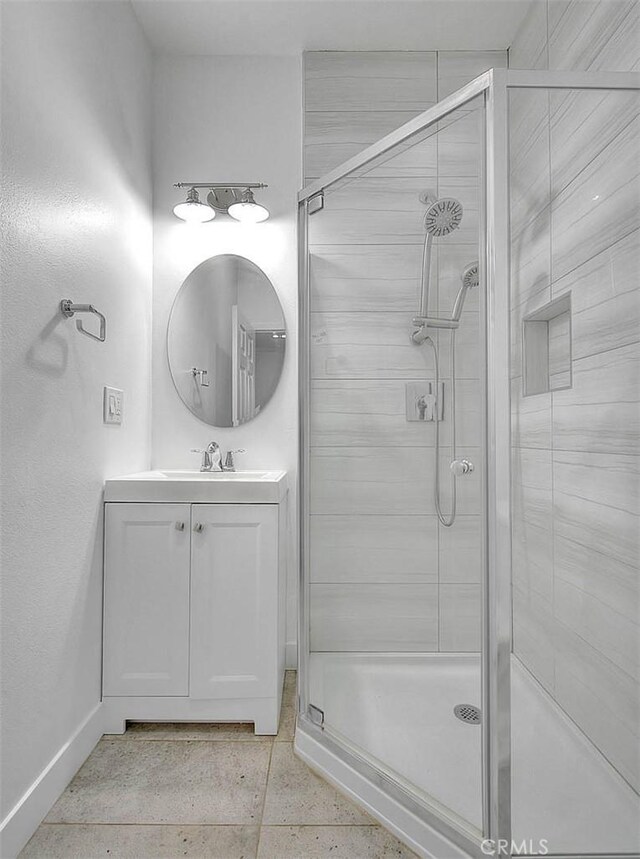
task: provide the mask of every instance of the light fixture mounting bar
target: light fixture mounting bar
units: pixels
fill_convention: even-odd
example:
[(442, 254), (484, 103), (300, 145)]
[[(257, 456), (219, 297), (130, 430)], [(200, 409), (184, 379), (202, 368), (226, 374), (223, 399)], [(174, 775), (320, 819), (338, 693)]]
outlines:
[(251, 189), (256, 188), (260, 189), (269, 187), (268, 185), (263, 183), (239, 183), (235, 182), (231, 183), (206, 183), (178, 182), (173, 184), (175, 188), (205, 188), (213, 190), (218, 189)]

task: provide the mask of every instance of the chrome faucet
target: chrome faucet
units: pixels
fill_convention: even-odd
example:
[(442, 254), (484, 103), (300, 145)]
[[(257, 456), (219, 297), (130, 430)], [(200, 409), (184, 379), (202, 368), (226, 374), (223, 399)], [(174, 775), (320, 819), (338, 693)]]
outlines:
[(202, 460), (200, 470), (202, 472), (235, 472), (236, 470), (233, 455), (236, 453), (244, 453), (245, 449), (228, 450), (223, 463), (221, 450), (217, 442), (213, 441), (204, 449), (192, 449), (191, 452), (202, 454)]
[(212, 440), (205, 449), (192, 449), (192, 453), (202, 453), (202, 458), (200, 472), (219, 472), (223, 471), (221, 459), (221, 452), (218, 443)]

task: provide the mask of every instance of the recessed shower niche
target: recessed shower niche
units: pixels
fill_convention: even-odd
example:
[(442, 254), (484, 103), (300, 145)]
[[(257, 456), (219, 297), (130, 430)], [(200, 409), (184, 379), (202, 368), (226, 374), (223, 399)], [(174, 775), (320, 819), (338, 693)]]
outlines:
[(571, 293), (567, 292), (527, 316), (523, 320), (523, 376), (524, 396), (528, 396), (566, 389), (572, 387), (571, 334)]

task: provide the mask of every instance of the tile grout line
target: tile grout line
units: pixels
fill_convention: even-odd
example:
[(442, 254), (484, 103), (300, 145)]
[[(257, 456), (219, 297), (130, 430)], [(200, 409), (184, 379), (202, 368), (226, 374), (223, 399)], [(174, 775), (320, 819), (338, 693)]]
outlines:
[[(262, 838), (262, 834), (267, 795), (269, 787), (269, 783), (273, 753), (277, 734), (271, 739), (270, 750), (262, 805), (258, 827), (258, 837), (256, 845), (256, 859), (257, 859), (260, 850), (260, 846)], [(286, 671), (283, 680), (283, 686), (286, 682)], [(284, 698), (284, 688), (282, 697)], [(278, 725), (278, 733), (279, 731), (280, 725)], [(282, 700), (281, 702), (281, 710), (282, 708)]]
[[(435, 597), (436, 619), (436, 635), (435, 652), (441, 652), (442, 634), (441, 583), (441, 549), (442, 525), (437, 514), (437, 507), (431, 498), (436, 518), (436, 592)], [(442, 122), (437, 122), (434, 142), (435, 146), (435, 169), (436, 197), (439, 198), (441, 192), (440, 185), (441, 179), (440, 172), (440, 155)], [(435, 248), (436, 284), (436, 312), (440, 314), (440, 264), (439, 243)], [(441, 80), (440, 59), (440, 51), (437, 51), (435, 57), (435, 69), (436, 103), (440, 100)], [(441, 334), (437, 330), (435, 347), (429, 372), (435, 376), (435, 362), (439, 355), (441, 344)], [(436, 454), (435, 459), (435, 471), (438, 472), (440, 468), (440, 450), (436, 451), (434, 438), (431, 447)], [(424, 277), (424, 273), (421, 269), (420, 276), (420, 283)], [(431, 273), (429, 270), (426, 278), (430, 281)], [(449, 391), (451, 391), (451, 379), (449, 379)], [(451, 367), (449, 367), (449, 374), (451, 378)], [(426, 242), (426, 235), (421, 241)], [(436, 412), (436, 422), (439, 416)]]
[[(139, 738), (132, 738), (125, 740), (120, 740), (116, 739), (111, 742), (132, 743), (143, 743), (147, 742), (152, 743), (223, 743), (245, 745), (266, 745), (271, 743), (275, 740), (251, 739), (244, 740), (222, 739), (186, 738)], [(109, 736), (105, 734), (105, 738), (109, 740)]]
[[(181, 829), (194, 828), (263, 828), (260, 824), (253, 823), (249, 824), (243, 823), (183, 823), (131, 822), (115, 823), (83, 821), (79, 822), (61, 821), (43, 822), (40, 826), (53, 827), (170, 827), (177, 827)], [(372, 823), (304, 823), (300, 824), (280, 823), (274, 823), (264, 824), (264, 828), (341, 828), (376, 828), (385, 829), (384, 825), (377, 823), (374, 818)]]

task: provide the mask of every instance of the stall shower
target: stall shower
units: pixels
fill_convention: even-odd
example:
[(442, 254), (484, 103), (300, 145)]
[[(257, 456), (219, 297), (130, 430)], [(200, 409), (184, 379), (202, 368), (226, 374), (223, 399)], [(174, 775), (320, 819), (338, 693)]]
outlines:
[[(604, 391), (606, 374), (586, 375), (584, 328), (588, 317), (581, 273), (574, 261), (585, 250), (570, 217), (591, 221), (583, 200), (603, 193), (615, 148), (606, 120), (624, 104), (636, 117), (640, 103), (638, 76), (493, 70), (309, 185), (300, 194), (302, 502), (300, 705), (296, 745), (303, 758), (360, 797), (422, 855), (477, 855), (483, 838), (506, 838), (558, 856), (636, 854), (640, 848), (640, 771), (634, 756), (633, 698), (638, 686), (626, 685), (617, 730), (606, 727), (613, 711), (595, 688), (596, 668), (585, 656), (596, 616), (570, 582), (584, 576), (579, 548), (591, 513), (558, 491), (569, 472), (587, 495), (598, 475), (602, 452), (570, 455), (562, 449), (589, 435), (590, 404), (625, 396), (620, 384)], [(571, 138), (585, 110), (600, 118), (597, 155), (587, 176), (568, 161), (552, 163), (552, 182), (539, 182), (522, 150), (532, 117), (551, 104), (540, 141)], [(634, 659), (632, 633), (617, 638), (612, 658), (629, 667)], [(613, 670), (601, 680), (615, 697), (627, 680)], [(553, 229), (554, 271), (539, 267)], [(638, 261), (638, 245), (626, 249), (625, 266)], [(621, 518), (607, 521), (625, 543)], [(555, 450), (544, 452), (545, 434), (555, 434)], [(631, 142), (620, 157), (632, 168)], [(542, 422), (553, 398), (548, 431)]]

